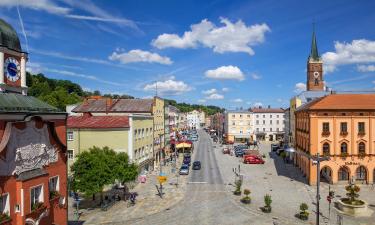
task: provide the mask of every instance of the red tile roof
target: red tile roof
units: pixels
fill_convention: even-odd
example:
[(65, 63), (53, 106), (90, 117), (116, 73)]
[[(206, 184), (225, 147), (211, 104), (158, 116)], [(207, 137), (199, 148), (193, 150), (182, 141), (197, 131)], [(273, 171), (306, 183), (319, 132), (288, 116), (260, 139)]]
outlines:
[(125, 112), (152, 113), (153, 99), (109, 99), (103, 98), (101, 99), (88, 99), (76, 107), (71, 111), (75, 112)]
[(375, 110), (375, 94), (332, 94), (315, 100), (304, 105), (298, 108), (298, 111), (305, 110)]
[(129, 118), (126, 116), (91, 116), (86, 115), (82, 116), (70, 116), (68, 117), (67, 126), (69, 128), (90, 128), (94, 129), (115, 128), (129, 128)]

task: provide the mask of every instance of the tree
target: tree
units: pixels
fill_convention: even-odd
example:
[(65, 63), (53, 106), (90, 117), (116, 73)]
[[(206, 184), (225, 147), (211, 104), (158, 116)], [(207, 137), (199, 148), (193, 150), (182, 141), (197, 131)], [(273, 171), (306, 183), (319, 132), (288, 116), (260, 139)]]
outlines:
[(103, 190), (104, 186), (114, 183), (115, 179), (113, 170), (116, 159), (116, 153), (112, 150), (107, 147), (101, 148), (95, 146), (86, 151), (80, 153), (71, 168), (73, 175), (73, 190), (81, 192), (86, 196), (91, 196), (97, 193), (101, 193), (101, 203), (103, 200)]
[(135, 180), (138, 175), (138, 169), (137, 165), (133, 163), (129, 164), (129, 158), (127, 154), (122, 152), (117, 154), (116, 161), (115, 166), (116, 164), (115, 175), (116, 179), (120, 181), (120, 182), (124, 184), (124, 183)]

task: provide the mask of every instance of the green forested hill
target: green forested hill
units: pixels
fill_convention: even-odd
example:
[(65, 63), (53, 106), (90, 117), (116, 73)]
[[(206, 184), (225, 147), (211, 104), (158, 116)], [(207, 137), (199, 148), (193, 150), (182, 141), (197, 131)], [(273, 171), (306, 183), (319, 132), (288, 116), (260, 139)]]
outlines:
[[(28, 95), (30, 95), (38, 98), (45, 102), (62, 110), (65, 111), (66, 105), (73, 104), (77, 103), (82, 101), (84, 97), (95, 95), (101, 95), (105, 97), (116, 98), (129, 98), (133, 99), (135, 97), (128, 95), (104, 94), (102, 95), (98, 90), (92, 92), (84, 91), (80, 85), (68, 80), (61, 80), (48, 78), (41, 73), (33, 75), (27, 72), (27, 77)], [(217, 112), (221, 112), (224, 110), (216, 106), (208, 106), (193, 104), (193, 105), (185, 103), (178, 103), (174, 100), (165, 100), (170, 104), (177, 107), (180, 111), (184, 112), (188, 112), (194, 110), (203, 110), (206, 114), (211, 115)]]

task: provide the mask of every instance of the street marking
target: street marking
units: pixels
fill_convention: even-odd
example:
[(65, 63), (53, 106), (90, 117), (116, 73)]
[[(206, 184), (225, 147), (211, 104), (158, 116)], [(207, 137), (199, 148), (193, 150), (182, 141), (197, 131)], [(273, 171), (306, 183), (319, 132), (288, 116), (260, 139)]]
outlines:
[(190, 184), (207, 184), (207, 182), (187, 182)]

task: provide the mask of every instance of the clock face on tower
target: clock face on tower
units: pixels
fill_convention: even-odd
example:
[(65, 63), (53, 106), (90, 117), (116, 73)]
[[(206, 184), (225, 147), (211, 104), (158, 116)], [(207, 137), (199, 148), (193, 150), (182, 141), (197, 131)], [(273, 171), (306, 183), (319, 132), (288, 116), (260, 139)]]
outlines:
[(319, 78), (320, 73), (318, 72), (314, 72), (313, 74), (314, 78), (317, 78), (315, 79)]
[(20, 67), (19, 63), (16, 58), (11, 57), (7, 57), (4, 64), (4, 70), (6, 78), (10, 81), (15, 82), (20, 79)]

